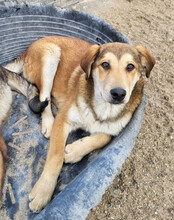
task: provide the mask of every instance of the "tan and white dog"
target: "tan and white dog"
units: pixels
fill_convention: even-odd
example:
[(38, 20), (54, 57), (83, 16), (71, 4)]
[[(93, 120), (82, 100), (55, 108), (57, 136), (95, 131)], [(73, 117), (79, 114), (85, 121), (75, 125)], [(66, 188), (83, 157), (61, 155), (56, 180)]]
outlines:
[[(50, 201), (55, 188), (56, 182), (62, 167), (63, 161), (67, 163), (73, 163), (79, 161), (88, 153), (105, 145), (111, 140), (111, 136), (118, 135), (121, 130), (128, 124), (135, 110), (140, 103), (142, 94), (142, 90), (144, 82), (142, 76), (144, 72), (148, 78), (155, 63), (155, 61), (151, 54), (142, 46), (134, 47), (130, 45), (122, 43), (108, 43), (100, 46), (96, 45), (92, 45), (79, 39), (62, 37), (49, 36), (36, 41), (14, 62), (5, 66), (9, 69), (19, 73), (23, 72), (24, 77), (31, 82), (38, 86), (40, 93), (40, 102), (49, 101), (48, 105), (42, 113), (42, 133), (48, 138), (51, 134), (50, 141), (50, 145), (45, 165), (42, 174), (29, 195), (30, 202), (29, 207), (35, 212), (39, 212)], [(65, 147), (66, 139), (71, 130), (81, 128), (91, 133), (91, 136), (85, 137)], [(55, 120), (50, 107), (51, 95), (59, 110)]]

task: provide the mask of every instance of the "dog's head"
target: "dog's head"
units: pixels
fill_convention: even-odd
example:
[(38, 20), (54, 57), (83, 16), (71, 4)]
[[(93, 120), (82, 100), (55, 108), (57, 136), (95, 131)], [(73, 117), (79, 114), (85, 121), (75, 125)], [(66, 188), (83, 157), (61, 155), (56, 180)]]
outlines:
[(85, 54), (81, 60), (81, 67), (86, 74), (87, 81), (92, 75), (94, 82), (95, 86), (104, 100), (109, 103), (116, 104), (126, 103), (128, 102), (134, 87), (136, 83), (144, 71), (148, 78), (155, 63), (155, 59), (144, 47), (140, 46), (134, 47), (128, 44), (120, 43), (108, 43), (100, 46), (96, 45), (91, 46)]

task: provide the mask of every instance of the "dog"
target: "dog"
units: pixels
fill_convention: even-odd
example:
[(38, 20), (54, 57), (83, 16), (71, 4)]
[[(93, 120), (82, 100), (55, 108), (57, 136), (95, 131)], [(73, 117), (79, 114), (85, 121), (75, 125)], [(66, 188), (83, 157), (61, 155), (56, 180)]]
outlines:
[[(142, 90), (144, 84), (143, 75), (144, 73), (148, 78), (155, 63), (155, 59), (144, 47), (140, 46), (135, 47), (124, 43), (108, 43), (101, 45), (92, 45), (80, 39), (55, 36), (49, 36), (38, 40), (31, 44), (27, 50), (15, 61), (6, 66), (7, 69), (21, 73), (30, 82), (36, 84), (40, 92), (39, 98), (41, 102), (49, 101), (47, 106), (42, 113), (42, 132), (46, 138), (50, 136), (50, 144), (45, 165), (42, 173), (29, 195), (30, 202), (29, 207), (34, 212), (40, 212), (42, 208), (46, 206), (50, 200), (54, 191), (57, 179), (61, 170), (63, 163), (74, 163), (81, 160), (87, 154), (96, 149), (102, 148), (110, 141), (112, 136), (118, 135), (128, 123), (130, 121), (135, 110), (141, 102)], [(69, 133), (77, 128), (81, 128), (91, 133), (91, 135), (78, 140), (71, 144), (65, 147), (66, 140)], [(54, 120), (50, 106), (51, 100), (56, 104), (59, 110)]]
[[(0, 199), (2, 199), (2, 189), (4, 180), (4, 176), (6, 171), (7, 163), (7, 147), (4, 140), (2, 135), (1, 130), (3, 123), (6, 119), (12, 103), (12, 91), (10, 90), (15, 90), (21, 93), (25, 96), (29, 98), (30, 102), (33, 103), (35, 99), (36, 99), (38, 95), (36, 94), (38, 93), (37, 88), (29, 83), (21, 76), (4, 68), (4, 67), (0, 66)], [(37, 102), (38, 104), (34, 107), (33, 111), (37, 112), (38, 111), (40, 112), (47, 104), (47, 102)]]

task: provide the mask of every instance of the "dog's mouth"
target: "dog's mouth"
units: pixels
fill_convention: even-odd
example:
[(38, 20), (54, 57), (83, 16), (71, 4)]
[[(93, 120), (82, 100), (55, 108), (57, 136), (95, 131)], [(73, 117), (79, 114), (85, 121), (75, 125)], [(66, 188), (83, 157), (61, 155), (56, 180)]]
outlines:
[(114, 100), (109, 101), (110, 104), (119, 105), (126, 103), (123, 101), (125, 100), (120, 101)]
[(115, 101), (113, 102), (112, 103), (112, 104), (119, 105), (120, 104), (124, 104), (124, 101), (118, 102), (119, 101)]

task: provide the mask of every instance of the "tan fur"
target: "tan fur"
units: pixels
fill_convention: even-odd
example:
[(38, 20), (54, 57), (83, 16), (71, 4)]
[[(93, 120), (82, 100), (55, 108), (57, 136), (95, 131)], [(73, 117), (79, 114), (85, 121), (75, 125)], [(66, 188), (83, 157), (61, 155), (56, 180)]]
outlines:
[(143, 65), (143, 68), (145, 68), (146, 76), (147, 77), (151, 76), (150, 75), (150, 72), (152, 69), (154, 65), (155, 61), (154, 57), (152, 57), (150, 53), (143, 47), (142, 46), (138, 46), (136, 47), (140, 53), (140, 58)]
[[(51, 132), (50, 145), (45, 166), (42, 175), (34, 187), (29, 196), (31, 201), (29, 207), (35, 212), (40, 211), (50, 200), (52, 195), (63, 163), (63, 158), (67, 162), (77, 162), (85, 155), (94, 150), (102, 147), (110, 141), (112, 135), (118, 135), (121, 130), (125, 127), (130, 120), (136, 108), (140, 104), (144, 82), (142, 76), (144, 69), (148, 78), (152, 68), (155, 63), (154, 59), (144, 47), (140, 47), (136, 48), (127, 44), (117, 43), (111, 43), (99, 46), (95, 45), (92, 46), (88, 43), (78, 39), (51, 36), (39, 40), (33, 43), (21, 57), (15, 62), (6, 67), (11, 68), (19, 64), (24, 63), (23, 67), (24, 75), (27, 79), (37, 85), (42, 95), (43, 93), (48, 96), (49, 100), (51, 99), (50, 94), (51, 93), (59, 110), (52, 127), (52, 122), (49, 124), (49, 118), (52, 118), (50, 108), (45, 110), (42, 116), (44, 126), (48, 126), (44, 135), (48, 137)], [(80, 127), (91, 133), (91, 136), (83, 138), (65, 147), (66, 139), (70, 131)], [(124, 99), (120, 101), (111, 94), (111, 89), (120, 88), (125, 91), (125, 95), (121, 93), (120, 97), (124, 95)], [(46, 76), (48, 83), (53, 84), (50, 90), (44, 82)], [(129, 64), (133, 65), (133, 69), (129, 72)], [(51, 70), (57, 69), (54, 76), (53, 71), (49, 71), (49, 65)], [(47, 67), (43, 66), (46, 61), (48, 63)], [(53, 81), (49, 80), (49, 73)], [(58, 63), (54, 62), (57, 56)], [(105, 67), (109, 62), (109, 68)]]

